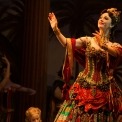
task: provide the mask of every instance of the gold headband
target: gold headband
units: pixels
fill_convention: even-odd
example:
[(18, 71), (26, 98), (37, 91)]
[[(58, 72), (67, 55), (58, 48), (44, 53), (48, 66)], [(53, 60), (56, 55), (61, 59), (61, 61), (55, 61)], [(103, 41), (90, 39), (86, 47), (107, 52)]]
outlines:
[(116, 18), (116, 22), (120, 21), (119, 20), (119, 16), (121, 12), (122, 11), (117, 11), (117, 8), (109, 8), (111, 9), (107, 9), (107, 13), (108, 12), (112, 13), (115, 18)]

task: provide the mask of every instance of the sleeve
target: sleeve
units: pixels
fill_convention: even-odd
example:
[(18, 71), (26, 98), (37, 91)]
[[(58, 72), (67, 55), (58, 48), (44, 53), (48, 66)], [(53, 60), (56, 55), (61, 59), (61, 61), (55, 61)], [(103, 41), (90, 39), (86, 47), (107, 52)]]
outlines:
[(118, 43), (113, 43), (112, 46), (115, 50), (117, 54), (117, 57), (122, 57), (122, 45), (121, 45)]
[(67, 83), (68, 83), (72, 74), (73, 65), (74, 61), (74, 49), (73, 49), (75, 46), (75, 39), (67, 38), (67, 43), (65, 55), (65, 58), (63, 66), (63, 73), (62, 71), (63, 76), (63, 80)]
[(85, 48), (81, 47), (83, 48), (78, 49), (75, 47), (76, 41), (76, 39), (74, 38), (67, 38), (67, 45), (65, 54), (65, 58), (63, 68), (63, 73), (62, 71), (63, 75), (63, 80), (67, 83), (68, 83), (70, 79), (73, 72), (72, 70), (73, 70), (74, 59), (81, 65), (84, 67), (85, 65)]
[(113, 77), (118, 87), (122, 90), (122, 46), (118, 43), (113, 43), (113, 45), (112, 45), (117, 53), (117, 57), (115, 58), (111, 57), (110, 60), (110, 68), (113, 69), (113, 74), (112, 72), (113, 76)]
[(73, 71), (72, 72), (73, 68), (74, 60), (75, 58), (80, 64), (84, 63), (84, 59), (82, 59), (82, 57), (84, 58), (84, 50), (82, 49), (76, 49), (75, 45), (76, 43), (76, 39), (74, 38), (67, 38), (67, 43), (65, 55), (65, 59), (64, 61), (62, 73), (63, 75), (63, 79), (65, 83), (63, 89), (63, 95), (64, 99), (69, 99), (69, 97), (68, 92), (70, 87), (69, 82), (71, 78)]

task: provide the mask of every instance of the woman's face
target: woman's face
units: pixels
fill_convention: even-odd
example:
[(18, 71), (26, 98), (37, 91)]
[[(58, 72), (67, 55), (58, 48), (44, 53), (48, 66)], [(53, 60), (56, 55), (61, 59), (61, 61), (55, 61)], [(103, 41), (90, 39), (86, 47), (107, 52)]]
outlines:
[(98, 21), (98, 28), (103, 30), (104, 31), (108, 30), (106, 29), (111, 29), (112, 25), (111, 26), (112, 20), (109, 15), (108, 13), (103, 13), (100, 17)]

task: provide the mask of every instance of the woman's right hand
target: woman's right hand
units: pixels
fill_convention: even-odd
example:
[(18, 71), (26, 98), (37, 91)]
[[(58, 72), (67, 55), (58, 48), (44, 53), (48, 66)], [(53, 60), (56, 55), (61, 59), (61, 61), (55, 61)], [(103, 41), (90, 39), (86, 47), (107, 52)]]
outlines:
[(49, 13), (48, 18), (49, 21), (52, 29), (55, 30), (57, 28), (58, 24), (57, 19), (54, 13), (52, 12), (53, 13)]

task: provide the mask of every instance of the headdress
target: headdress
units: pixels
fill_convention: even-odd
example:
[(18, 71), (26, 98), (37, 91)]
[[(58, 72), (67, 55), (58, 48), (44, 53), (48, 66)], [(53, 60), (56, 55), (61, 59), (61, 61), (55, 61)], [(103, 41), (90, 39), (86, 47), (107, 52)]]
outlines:
[(111, 8), (106, 10), (108, 11), (106, 12), (112, 13), (115, 18), (116, 22), (119, 22), (120, 18), (120, 16), (119, 16), (121, 12), (122, 11), (118, 11), (117, 8)]

